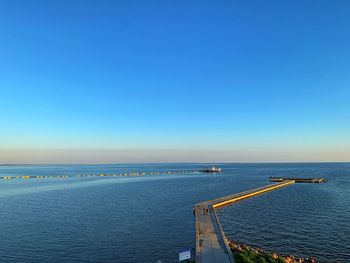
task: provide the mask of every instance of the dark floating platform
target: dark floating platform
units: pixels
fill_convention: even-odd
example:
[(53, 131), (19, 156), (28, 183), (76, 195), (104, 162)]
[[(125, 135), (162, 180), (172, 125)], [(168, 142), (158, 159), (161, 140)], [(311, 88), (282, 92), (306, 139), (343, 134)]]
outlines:
[(222, 169), (218, 167), (213, 166), (202, 170), (200, 170), (200, 172), (207, 173), (218, 173), (222, 171)]
[(295, 181), (297, 183), (322, 183), (326, 182), (325, 178), (293, 178), (275, 177), (270, 177), (270, 182), (282, 182), (288, 180)]

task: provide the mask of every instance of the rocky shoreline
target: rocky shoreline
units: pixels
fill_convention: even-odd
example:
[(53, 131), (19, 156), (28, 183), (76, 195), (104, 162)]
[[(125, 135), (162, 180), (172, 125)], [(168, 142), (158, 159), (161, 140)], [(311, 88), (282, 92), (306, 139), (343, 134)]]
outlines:
[(293, 256), (293, 255), (286, 256), (273, 252), (268, 252), (263, 250), (263, 249), (250, 246), (246, 245), (247, 244), (238, 243), (232, 240), (228, 240), (228, 243), (231, 250), (237, 263), (247, 263), (251, 262), (272, 263), (316, 263), (315, 257), (306, 258)]

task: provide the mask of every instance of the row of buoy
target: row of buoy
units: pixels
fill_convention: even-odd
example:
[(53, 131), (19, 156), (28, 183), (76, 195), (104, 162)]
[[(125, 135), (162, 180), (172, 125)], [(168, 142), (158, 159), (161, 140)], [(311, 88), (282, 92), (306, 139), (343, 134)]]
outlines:
[(144, 173), (124, 173), (122, 174), (85, 174), (77, 175), (77, 177), (106, 177), (123, 176), (141, 176), (146, 174)]
[(67, 178), (70, 176), (64, 175), (61, 175), (57, 176), (1, 176), (0, 179), (8, 180), (13, 179), (36, 179), (53, 178)]
[[(102, 174), (82, 174), (75, 176), (79, 178), (82, 177), (109, 177), (130, 176), (139, 176), (150, 175), (171, 174), (182, 174), (197, 173), (201, 173), (198, 171), (184, 171), (181, 170), (177, 171), (170, 171), (150, 172), (132, 172), (128, 173), (112, 174), (106, 174), (100, 173)], [(8, 180), (13, 179), (37, 179), (56, 178), (66, 178), (70, 177), (67, 175), (47, 176), (30, 176), (27, 175), (23, 176), (0, 176), (0, 179)]]
[(83, 174), (76, 176), (79, 177), (105, 177), (122, 176), (136, 176), (151, 175), (170, 174), (180, 174), (197, 173), (200, 171), (163, 171), (159, 172), (135, 172), (116, 174)]

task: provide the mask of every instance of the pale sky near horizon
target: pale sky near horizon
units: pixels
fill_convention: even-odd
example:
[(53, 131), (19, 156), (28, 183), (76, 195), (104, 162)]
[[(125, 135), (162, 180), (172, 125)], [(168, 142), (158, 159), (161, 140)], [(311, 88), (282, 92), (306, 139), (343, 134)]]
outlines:
[(0, 3), (0, 163), (126, 163), (147, 162), (255, 162), (350, 161), (350, 2), (341, 0), (229, 1), (83, 1), (77, 0), (43, 1), (5, 0)]

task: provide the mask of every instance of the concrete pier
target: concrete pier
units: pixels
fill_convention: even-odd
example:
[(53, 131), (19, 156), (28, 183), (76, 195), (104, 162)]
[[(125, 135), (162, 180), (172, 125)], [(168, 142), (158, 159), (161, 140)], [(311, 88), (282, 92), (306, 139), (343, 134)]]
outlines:
[(198, 204), (194, 207), (196, 234), (196, 263), (233, 263), (234, 261), (233, 256), (228, 244), (227, 239), (223, 231), (215, 210), (242, 200), (287, 186), (296, 183), (292, 180), (287, 181), (284, 181), (247, 191), (212, 200)]
[(288, 180), (292, 180), (296, 182), (297, 183), (322, 183), (326, 182), (325, 178), (292, 178), (274, 177), (270, 177), (270, 182), (280, 182)]

